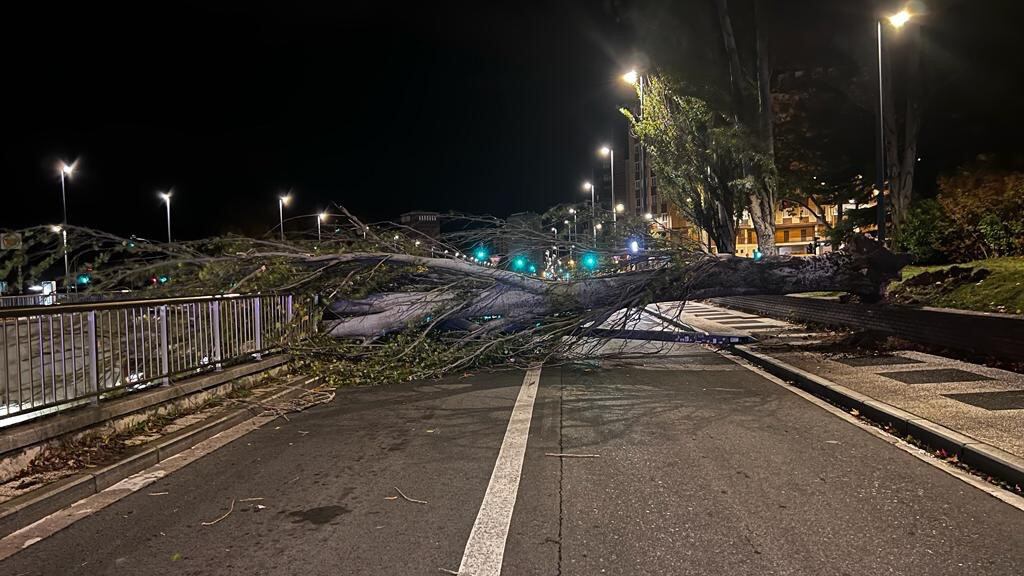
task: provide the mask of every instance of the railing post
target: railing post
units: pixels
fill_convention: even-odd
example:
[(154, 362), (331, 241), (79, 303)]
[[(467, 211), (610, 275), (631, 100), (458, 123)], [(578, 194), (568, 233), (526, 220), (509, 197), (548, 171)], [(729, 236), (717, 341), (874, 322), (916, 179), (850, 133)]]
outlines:
[(295, 334), (292, 323), (293, 319), (293, 295), (289, 293), (286, 297), (285, 307), (286, 305), (286, 329), (285, 333), (286, 343), (289, 334)]
[(87, 319), (87, 328), (88, 350), (86, 354), (88, 385), (90, 390), (96, 392), (92, 399), (92, 404), (98, 404), (100, 397), (98, 361), (97, 360), (97, 347), (98, 343), (96, 325), (96, 310), (91, 310), (86, 313)]
[(221, 333), (220, 302), (215, 300), (211, 302), (212, 335), (213, 339), (213, 359), (215, 370), (221, 370), (222, 367), (221, 362), (222, 358), (221, 349)]
[(258, 360), (262, 358), (261, 353), (263, 348), (262, 339), (261, 301), (261, 296), (255, 296), (253, 300), (254, 334), (254, 338), (255, 352), (254, 357)]
[(162, 380), (162, 385), (170, 385), (170, 379), (168, 326), (169, 321), (168, 306), (163, 304), (159, 309), (160, 341), (161, 363), (162, 369), (165, 376)]

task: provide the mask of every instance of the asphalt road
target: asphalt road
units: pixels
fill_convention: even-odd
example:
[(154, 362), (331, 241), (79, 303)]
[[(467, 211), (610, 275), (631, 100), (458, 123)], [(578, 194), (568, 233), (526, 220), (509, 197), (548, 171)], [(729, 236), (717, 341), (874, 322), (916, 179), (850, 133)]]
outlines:
[[(546, 367), (541, 374), (501, 566), (504, 575), (685, 574), (720, 575), (809, 574), (1024, 575), (1024, 514), (714, 353), (694, 349), (654, 370), (632, 363), (612, 368)], [(0, 562), (0, 573), (8, 576), (70, 574), (163, 574), (434, 575), (459, 568), (524, 381), (523, 374), (509, 372), (436, 382), (342, 391), (333, 402), (256, 431)], [(599, 458), (554, 458), (547, 453), (592, 454)]]

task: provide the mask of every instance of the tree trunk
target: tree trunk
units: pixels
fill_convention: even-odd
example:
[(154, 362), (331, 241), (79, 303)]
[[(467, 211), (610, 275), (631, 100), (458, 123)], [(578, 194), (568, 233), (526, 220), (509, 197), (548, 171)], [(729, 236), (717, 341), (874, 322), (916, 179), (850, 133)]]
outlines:
[[(379, 294), (363, 300), (334, 302), (330, 308), (340, 318), (328, 322), (327, 333), (340, 338), (371, 338), (435, 322), (466, 322), (487, 316), (501, 318), (500, 329), (507, 329), (511, 326), (531, 326), (556, 313), (560, 315), (590, 311), (597, 317), (604, 317), (622, 308), (662, 301), (676, 301), (735, 295), (782, 294), (817, 291), (840, 291), (853, 293), (866, 300), (878, 300), (888, 282), (899, 277), (899, 270), (908, 262), (906, 257), (890, 253), (868, 237), (858, 236), (851, 239), (847, 249), (813, 257), (770, 257), (760, 261), (729, 256), (706, 256), (681, 269), (673, 266), (638, 272), (614, 274), (569, 283), (547, 282), (542, 292), (533, 287), (501, 284), (470, 294), (463, 291)], [(429, 268), (436, 259), (422, 259), (419, 264)]]

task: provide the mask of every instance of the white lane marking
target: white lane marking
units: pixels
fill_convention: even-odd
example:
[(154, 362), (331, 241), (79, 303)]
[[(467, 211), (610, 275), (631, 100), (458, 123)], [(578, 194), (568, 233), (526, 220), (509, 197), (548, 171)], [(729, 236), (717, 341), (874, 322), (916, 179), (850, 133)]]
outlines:
[(734, 362), (759, 375), (765, 379), (814, 404), (883, 441), (991, 496), (1019, 510), (1024, 511), (1024, 498), (1004, 489), (986, 482), (933, 456), (928, 452), (919, 448), (864, 422), (845, 411), (810, 393), (786, 382), (744, 359), (728, 354), (721, 354)]
[(458, 572), (462, 576), (500, 576), (506, 540), (519, 486), (523, 462), (530, 429), (534, 403), (538, 387), (541, 367), (528, 369), (517, 399), (482, 503), (470, 534)]

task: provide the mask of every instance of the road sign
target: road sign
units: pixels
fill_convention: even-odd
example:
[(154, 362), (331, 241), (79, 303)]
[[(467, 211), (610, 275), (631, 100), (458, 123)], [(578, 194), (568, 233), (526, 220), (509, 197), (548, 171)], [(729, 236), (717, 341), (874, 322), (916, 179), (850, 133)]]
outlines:
[(7, 250), (14, 250), (22, 248), (22, 237), (20, 233), (12, 232), (0, 234), (0, 249)]

